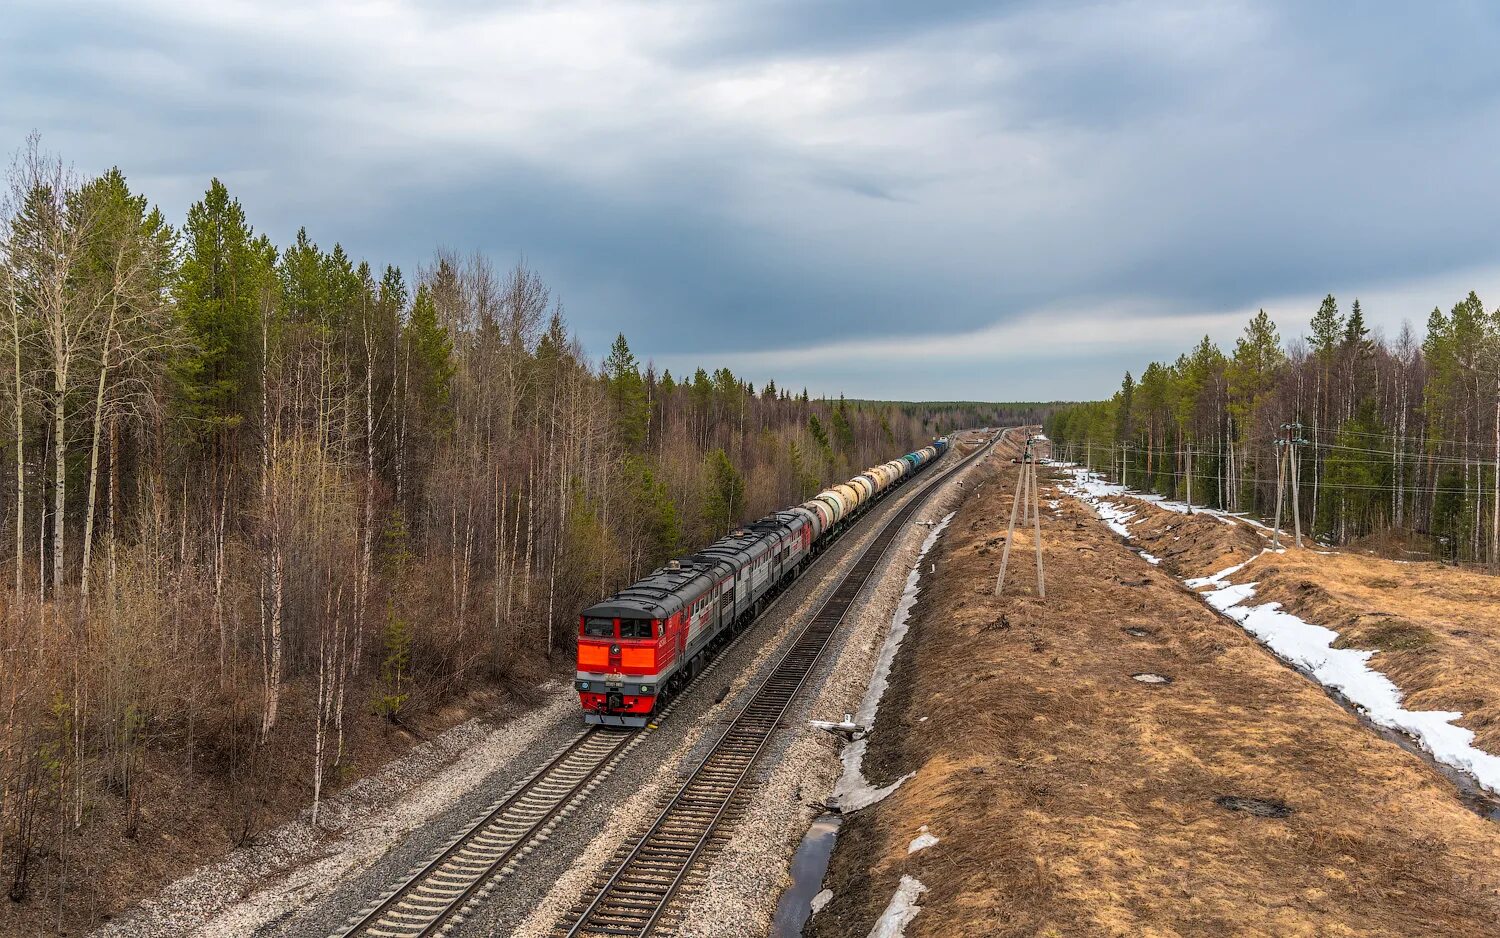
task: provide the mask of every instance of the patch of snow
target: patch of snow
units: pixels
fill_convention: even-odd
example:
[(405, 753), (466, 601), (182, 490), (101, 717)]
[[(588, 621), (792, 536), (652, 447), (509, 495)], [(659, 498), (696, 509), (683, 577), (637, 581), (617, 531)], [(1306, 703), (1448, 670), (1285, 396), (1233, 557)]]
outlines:
[(1116, 526), (1115, 521), (1123, 522), (1133, 516), (1136, 512), (1106, 500), (1126, 496), (1150, 503), (1156, 507), (1179, 514), (1201, 514), (1213, 517), (1227, 525), (1234, 526), (1241, 520), (1268, 531), (1270, 527), (1242, 515), (1168, 499), (1158, 494), (1133, 490), (1122, 484), (1110, 482), (1097, 473), (1081, 468), (1074, 468), (1072, 483), (1060, 486), (1060, 490), (1089, 504), (1112, 529), (1123, 536), (1129, 537), (1128, 531)]
[(849, 739), (853, 739), (861, 736), (866, 732), (866, 728), (847, 720), (837, 722), (812, 719), (807, 721), (812, 728), (824, 730)]
[[(1184, 585), (1191, 589), (1196, 589), (1206, 586), (1223, 586), (1228, 577), (1238, 573), (1250, 564), (1255, 558), (1251, 559), (1220, 571), (1207, 577), (1188, 578), (1183, 581)], [(1270, 549), (1265, 549), (1261, 553), (1265, 553)]]
[(912, 854), (932, 846), (940, 842), (940, 838), (930, 833), (927, 825), (923, 824), (919, 829), (919, 834), (910, 843), (908, 847), (908, 855)]
[(923, 542), (908, 574), (902, 595), (894, 613), (890, 630), (881, 649), (871, 680), (853, 721), (867, 729), (865, 735), (846, 746), (841, 754), (844, 770), (832, 794), (840, 810), (846, 813), (864, 808), (885, 798), (915, 773), (907, 773), (883, 788), (874, 788), (863, 775), (862, 764), (869, 734), (873, 730), (880, 701), (886, 691), (895, 657), (908, 630), (908, 619), (918, 597), (922, 561), (957, 513), (951, 512), (933, 527)]
[[(1398, 730), (1414, 738), (1437, 761), (1471, 775), (1481, 787), (1500, 795), (1500, 757), (1473, 746), (1474, 732), (1454, 724), (1464, 714), (1452, 711), (1411, 711), (1400, 706), (1404, 694), (1388, 677), (1368, 665), (1375, 651), (1333, 648), (1340, 633), (1283, 611), (1279, 602), (1252, 605), (1256, 582), (1233, 584), (1228, 581), (1264, 553), (1285, 553), (1285, 548), (1265, 548), (1256, 557), (1208, 576), (1183, 579), (1188, 589), (1208, 589), (1200, 595), (1213, 608), (1234, 620), (1282, 659), (1343, 696), (1379, 726)], [(1112, 530), (1130, 538), (1120, 507), (1101, 500), (1124, 493), (1126, 489), (1085, 470), (1074, 470), (1074, 484), (1062, 486), (1063, 491), (1090, 505)], [(1269, 533), (1272, 528), (1243, 515), (1198, 509), (1230, 522), (1243, 521)], [(1157, 496), (1136, 494), (1160, 507), (1175, 511), (1182, 503), (1169, 503)]]
[(815, 915), (823, 910), (833, 898), (833, 891), (825, 888), (818, 893), (811, 899), (810, 904), (812, 912)]
[(1340, 633), (1283, 611), (1279, 602), (1249, 605), (1254, 596), (1254, 583), (1224, 586), (1204, 596), (1210, 605), (1229, 616), (1283, 659), (1331, 689), (1335, 689), (1378, 725), (1402, 731), (1417, 740), (1437, 761), (1468, 773), (1484, 788), (1500, 794), (1500, 757), (1473, 746), (1474, 732), (1454, 724), (1464, 714), (1451, 711), (1411, 711), (1401, 707), (1402, 691), (1383, 674), (1368, 666), (1376, 651), (1332, 648)]
[(1144, 550), (1140, 550), (1139, 553), (1142, 558), (1152, 565), (1158, 565), (1161, 563), (1161, 559)]
[(886, 908), (869, 933), (869, 938), (903, 938), (906, 927), (922, 909), (916, 900), (927, 890), (926, 886), (910, 875), (903, 875), (897, 889)]

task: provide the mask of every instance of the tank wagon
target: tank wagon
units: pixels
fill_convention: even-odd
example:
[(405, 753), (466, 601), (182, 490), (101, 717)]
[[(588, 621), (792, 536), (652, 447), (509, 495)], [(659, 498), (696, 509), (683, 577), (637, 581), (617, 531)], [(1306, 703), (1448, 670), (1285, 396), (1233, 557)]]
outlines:
[(580, 614), (575, 685), (588, 723), (641, 727), (811, 562), (832, 540), (878, 499), (941, 456), (950, 445), (945, 437), (926, 447), (869, 469), (849, 481), (818, 493), (814, 498), (742, 526), (699, 551), (671, 561), (630, 586), (584, 610)]

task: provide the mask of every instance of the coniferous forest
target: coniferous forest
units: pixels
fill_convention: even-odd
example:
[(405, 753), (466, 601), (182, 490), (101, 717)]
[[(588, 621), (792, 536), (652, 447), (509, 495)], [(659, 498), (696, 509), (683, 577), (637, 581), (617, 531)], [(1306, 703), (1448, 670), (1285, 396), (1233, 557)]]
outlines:
[[(1206, 338), (1172, 363), (1150, 362), (1137, 378), (1128, 373), (1112, 399), (1058, 410), (1047, 423), (1060, 451), (1139, 488), (1216, 507), (1275, 517), (1279, 454), (1291, 452), (1285, 492), (1296, 475), (1299, 518), (1320, 542), (1336, 545), (1357, 544), (1403, 556), (1430, 557), (1500, 567), (1500, 310), (1488, 311), (1473, 291), (1446, 311), (1434, 307), (1420, 336), (1407, 322), (1394, 338), (1372, 333), (1357, 299), (1345, 309), (1329, 294), (1312, 314), (1305, 336), (1288, 342), (1264, 310), (1252, 318), (1228, 355)], [(1290, 493), (1283, 503), (1283, 527), (1290, 528)]]
[(441, 251), (415, 272), (367, 263), (300, 231), (284, 246), (256, 230), (246, 208), (216, 179), (180, 221), (167, 218), (117, 170), (80, 177), (32, 140), (10, 169), (0, 223), (0, 337), (4, 362), (0, 490), (4, 610), (0, 662), (0, 877), (10, 898), (87, 918), (112, 848), (186, 820), (219, 831), (224, 844), (245, 843), (293, 809), (317, 809), (330, 787), (371, 768), (381, 739), (411, 731), (449, 705), (528, 686), (567, 666), (577, 610), (672, 556), (973, 419), (999, 423), (1007, 412), (990, 405), (899, 405), (821, 400), (769, 383), (756, 389), (726, 369), (675, 376), (640, 361), (621, 335), (601, 361), (591, 359), (569, 331), (561, 300), (534, 270)]

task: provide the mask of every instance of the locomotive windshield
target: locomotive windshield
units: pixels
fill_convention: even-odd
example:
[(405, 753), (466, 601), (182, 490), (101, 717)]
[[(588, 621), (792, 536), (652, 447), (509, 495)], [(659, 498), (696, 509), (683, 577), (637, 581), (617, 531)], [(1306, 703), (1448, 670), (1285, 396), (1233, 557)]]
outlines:
[(622, 619), (620, 621), (620, 638), (652, 638), (652, 622), (648, 619)]
[(586, 617), (584, 624), (584, 631), (586, 636), (600, 638), (614, 637), (614, 624), (612, 618)]

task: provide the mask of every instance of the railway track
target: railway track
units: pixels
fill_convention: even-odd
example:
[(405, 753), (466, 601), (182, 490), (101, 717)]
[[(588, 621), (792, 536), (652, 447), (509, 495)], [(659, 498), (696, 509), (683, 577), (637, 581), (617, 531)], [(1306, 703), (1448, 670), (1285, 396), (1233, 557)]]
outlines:
[[(474, 903), (485, 898), (574, 808), (577, 797), (590, 791), (607, 777), (615, 762), (644, 737), (644, 732), (597, 726), (580, 733), (542, 767), (487, 808), (422, 863), (411, 869), (405, 878), (348, 921), (332, 938), (418, 938), (445, 932), (462, 921)], [(674, 699), (657, 719), (663, 719), (677, 705)], [(765, 616), (781, 600), (779, 596), (761, 615)]]
[(674, 900), (685, 891), (698, 860), (725, 838), (724, 830), (746, 806), (745, 792), (751, 772), (836, 631), (895, 539), (941, 481), (990, 449), (1002, 435), (993, 438), (917, 494), (888, 521), (836, 587), (753, 696), (646, 831), (617, 854), (615, 870), (595, 883), (593, 898), (573, 908), (570, 923), (557, 931), (559, 938), (586, 936), (626, 936), (644, 938), (675, 918)]
[(499, 880), (497, 873), (507, 873), (572, 810), (575, 796), (588, 792), (604, 778), (616, 757), (629, 748), (636, 732), (600, 726), (581, 733), (535, 773), (498, 800), (412, 873), (408, 878), (354, 918), (336, 936), (373, 936), (377, 938), (413, 938), (432, 934), (461, 919), (468, 903), (488, 895)]

